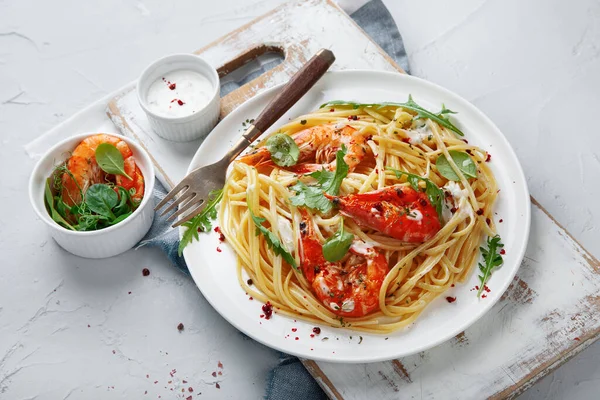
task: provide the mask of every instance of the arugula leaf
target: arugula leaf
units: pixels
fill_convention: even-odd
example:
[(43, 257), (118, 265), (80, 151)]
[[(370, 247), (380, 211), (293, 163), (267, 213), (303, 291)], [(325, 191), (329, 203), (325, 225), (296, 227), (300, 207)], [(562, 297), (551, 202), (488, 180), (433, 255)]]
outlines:
[(342, 259), (346, 254), (349, 250), (351, 246), (354, 239), (354, 235), (350, 233), (344, 232), (344, 223), (342, 218), (340, 225), (340, 229), (331, 237), (323, 244), (322, 249), (323, 255), (326, 260), (330, 262), (336, 262)]
[(338, 195), (343, 180), (347, 175), (349, 171), (349, 167), (344, 158), (347, 152), (346, 146), (342, 145), (342, 148), (336, 154), (336, 168), (335, 172), (329, 171), (325, 169), (311, 173), (310, 176), (317, 179), (318, 183), (327, 194), (334, 196)]
[(59, 224), (71, 230), (75, 230), (75, 228), (65, 220), (61, 214), (55, 209), (54, 204), (54, 198), (49, 184), (50, 178), (46, 180), (45, 194), (44, 194), (46, 206), (47, 206), (49, 213), (52, 219)]
[(390, 167), (386, 167), (386, 170), (392, 171), (399, 180), (402, 175), (407, 176), (407, 180), (410, 184), (413, 189), (420, 191), (419, 181), (425, 182), (425, 190), (424, 190), (430, 201), (430, 202), (435, 209), (440, 219), (442, 218), (442, 213), (445, 196), (443, 190), (438, 187), (435, 183), (426, 178), (421, 177), (417, 175), (395, 169)]
[(488, 238), (487, 243), (488, 248), (479, 247), (484, 260), (483, 263), (479, 263), (479, 267), (482, 273), (479, 277), (481, 284), (476, 297), (480, 297), (485, 287), (491, 276), (492, 272), (503, 264), (503, 260), (500, 251), (504, 246), (499, 235), (493, 236), (495, 237)]
[(439, 113), (434, 113), (425, 109), (419, 105), (413, 100), (412, 95), (409, 94), (408, 101), (404, 103), (389, 102), (377, 103), (359, 103), (341, 100), (336, 100), (325, 103), (320, 106), (320, 108), (335, 106), (350, 106), (354, 109), (363, 108), (374, 108), (381, 109), (389, 106), (396, 107), (401, 107), (413, 111), (417, 113), (418, 118), (426, 118), (436, 122), (440, 125), (452, 131), (461, 136), (465, 134), (448, 119), (448, 114), (455, 114), (457, 113), (446, 108), (444, 104), (442, 104), (442, 109)]
[(178, 255), (181, 256), (184, 248), (194, 240), (199, 240), (199, 231), (206, 232), (212, 229), (212, 223), (211, 221), (215, 219), (217, 215), (216, 205), (220, 202), (223, 196), (223, 189), (211, 191), (208, 196), (208, 202), (204, 209), (196, 216), (189, 221), (181, 225), (187, 228), (183, 234), (178, 247)]
[(323, 170), (314, 172), (308, 175), (318, 180), (316, 185), (307, 185), (300, 181), (289, 188), (297, 193), (289, 199), (294, 206), (303, 206), (321, 211), (323, 213), (327, 213), (333, 208), (331, 202), (323, 195), (326, 193), (332, 196), (338, 195), (343, 180), (347, 175), (349, 171), (349, 167), (343, 158), (348, 150), (343, 146), (336, 154), (336, 171)]
[(271, 154), (271, 158), (277, 166), (287, 167), (295, 165), (297, 163), (300, 152), (298, 147), (294, 140), (289, 136), (285, 134), (275, 134), (267, 140), (266, 147)]
[(105, 184), (94, 184), (88, 188), (85, 194), (85, 202), (92, 212), (110, 219), (111, 220), (115, 218), (115, 216), (111, 210), (117, 205), (119, 200), (117, 193)]
[(277, 236), (261, 224), (267, 220), (261, 217), (256, 216), (252, 211), (248, 203), (248, 208), (251, 217), (253, 221), (256, 226), (256, 237), (262, 233), (267, 243), (268, 247), (272, 249), (276, 255), (280, 255), (287, 263), (297, 270), (297, 265), (295, 260), (292, 256), (283, 246), (281, 242)]
[(133, 179), (124, 171), (124, 160), (122, 154), (114, 145), (107, 143), (102, 143), (96, 148), (95, 155), (96, 161), (102, 170), (110, 174), (115, 174), (124, 176), (130, 180)]
[[(452, 150), (448, 152), (453, 161), (465, 176), (469, 178), (477, 178), (477, 168), (471, 157), (466, 153)], [(460, 179), (451, 166), (448, 160), (444, 154), (441, 154), (436, 161), (436, 166), (441, 175), (450, 180), (455, 181), (460, 181)]]

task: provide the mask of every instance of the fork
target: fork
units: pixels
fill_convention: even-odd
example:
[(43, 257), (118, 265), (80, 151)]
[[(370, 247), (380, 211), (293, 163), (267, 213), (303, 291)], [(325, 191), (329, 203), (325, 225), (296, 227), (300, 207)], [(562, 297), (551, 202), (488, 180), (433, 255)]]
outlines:
[(227, 168), (230, 163), (255, 140), (269, 128), (305, 94), (324, 74), (334, 62), (335, 56), (330, 50), (321, 49), (300, 69), (271, 101), (256, 119), (247, 129), (239, 140), (227, 153), (221, 160), (213, 164), (197, 168), (188, 174), (180, 183), (175, 186), (155, 208), (156, 211), (163, 207), (179, 193), (179, 197), (162, 212), (161, 217), (179, 205), (178, 210), (169, 217), (169, 219), (180, 217), (172, 226), (176, 227), (188, 221), (201, 212), (211, 191), (224, 187)]

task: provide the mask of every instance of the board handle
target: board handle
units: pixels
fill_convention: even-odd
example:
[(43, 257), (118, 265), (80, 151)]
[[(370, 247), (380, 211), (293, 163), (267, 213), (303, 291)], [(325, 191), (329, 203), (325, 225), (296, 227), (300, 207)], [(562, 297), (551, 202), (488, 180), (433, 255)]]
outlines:
[(277, 95), (273, 98), (244, 134), (243, 137), (250, 143), (268, 129), (303, 96), (304, 96), (325, 73), (333, 63), (335, 59), (334, 53), (327, 49), (321, 49), (297, 72), (294, 74), (290, 80)]

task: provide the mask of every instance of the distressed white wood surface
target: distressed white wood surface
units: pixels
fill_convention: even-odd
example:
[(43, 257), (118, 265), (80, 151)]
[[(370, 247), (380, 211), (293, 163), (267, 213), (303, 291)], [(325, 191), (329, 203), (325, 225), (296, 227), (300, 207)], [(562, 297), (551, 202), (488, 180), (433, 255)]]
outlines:
[[(429, 351), (400, 360), (362, 365), (342, 365), (305, 361), (305, 365), (332, 398), (359, 399), (373, 396), (387, 398), (474, 399), (492, 396), (500, 398), (515, 396), (570, 357), (593, 342), (599, 329), (600, 319), (593, 316), (600, 305), (592, 295), (599, 285), (598, 262), (571, 238), (568, 233), (534, 202), (533, 208), (531, 241), (525, 259), (515, 281), (502, 300), (480, 321), (455, 339)], [(217, 67), (248, 48), (269, 41), (273, 32), (282, 33), (278, 23), (285, 27), (285, 36), (292, 49), (299, 40), (306, 41), (305, 21), (310, 19), (313, 31), (322, 22), (326, 30), (338, 10), (323, 1), (313, 1), (309, 9), (284, 7), (285, 12), (271, 14), (268, 19), (260, 20), (249, 28), (253, 33), (249, 42), (246, 30), (242, 29), (243, 35), (232, 34), (202, 52)], [(144, 142), (168, 176), (176, 182), (184, 175), (188, 162), (181, 152), (176, 159), (150, 129), (133, 93), (126, 92), (118, 97), (109, 115), (125, 134), (134, 135)], [(335, 68), (363, 68), (366, 60), (371, 69), (389, 70), (397, 68), (389, 59), (381, 56), (363, 59), (361, 49), (370, 47), (367, 39), (343, 15), (338, 21), (343, 24), (345, 34), (338, 37), (352, 40), (324, 44), (322, 36), (310, 35), (312, 46), (303, 47), (303, 61), (320, 47), (330, 47), (341, 61)], [(300, 65), (285, 64), (268, 79), (253, 83), (225, 101), (235, 104), (287, 79)], [(291, 29), (288, 17), (290, 10), (294, 12), (292, 21), (301, 21), (297, 32)]]

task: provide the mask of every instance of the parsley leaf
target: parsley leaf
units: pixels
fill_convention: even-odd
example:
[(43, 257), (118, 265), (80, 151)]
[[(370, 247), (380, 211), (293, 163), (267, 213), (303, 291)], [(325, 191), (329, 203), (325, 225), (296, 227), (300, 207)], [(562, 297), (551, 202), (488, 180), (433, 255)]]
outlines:
[(425, 109), (416, 103), (409, 93), (408, 101), (404, 103), (389, 102), (377, 103), (359, 103), (341, 100), (336, 100), (325, 103), (320, 106), (320, 108), (335, 106), (350, 106), (354, 109), (363, 108), (374, 108), (381, 109), (389, 106), (398, 107), (413, 111), (417, 113), (418, 118), (427, 118), (452, 131), (461, 136), (465, 134), (448, 119), (448, 114), (456, 114), (456, 112), (446, 108), (444, 104), (442, 104), (442, 109), (439, 113), (434, 113)]
[[(450, 156), (461, 172), (468, 178), (477, 178), (477, 167), (471, 158), (467, 153), (451, 150), (449, 152)], [(448, 160), (444, 154), (441, 154), (436, 161), (436, 166), (440, 174), (446, 178), (453, 181), (460, 181), (460, 179), (450, 165)]]
[(196, 216), (182, 225), (187, 228), (183, 234), (178, 247), (178, 255), (181, 256), (184, 248), (194, 240), (199, 240), (199, 231), (206, 232), (212, 229), (212, 220), (216, 219), (217, 213), (216, 206), (221, 200), (223, 196), (223, 189), (218, 190), (214, 190), (209, 193), (208, 199), (208, 203), (204, 209)]
[(342, 259), (346, 254), (349, 250), (354, 239), (354, 235), (350, 233), (344, 232), (344, 223), (342, 218), (340, 225), (340, 229), (331, 237), (323, 244), (322, 249), (323, 255), (326, 260), (330, 262), (336, 262)]
[(300, 152), (298, 147), (294, 140), (289, 135), (279, 133), (281, 134), (276, 134), (269, 138), (266, 143), (266, 147), (271, 154), (271, 158), (276, 165), (284, 167), (294, 166), (298, 160)]
[(307, 185), (300, 181), (299, 181), (294, 185), (289, 188), (297, 193), (295, 196), (290, 197), (291, 204), (297, 207), (300, 206), (305, 206), (312, 209), (315, 209), (323, 213), (327, 213), (332, 210), (333, 207), (330, 201), (323, 195), (323, 191), (321, 187), (317, 185)]
[(484, 260), (483, 263), (479, 263), (479, 267), (482, 273), (479, 277), (481, 284), (477, 296), (480, 297), (484, 289), (486, 284), (489, 280), (492, 272), (503, 264), (503, 260), (500, 254), (501, 250), (504, 246), (499, 235), (493, 236), (495, 237), (488, 238), (487, 243), (488, 248), (479, 247)]
[(432, 205), (435, 209), (440, 219), (442, 218), (442, 212), (444, 201), (444, 191), (438, 187), (435, 183), (426, 178), (421, 177), (417, 175), (395, 169), (388, 167), (385, 169), (392, 171), (399, 180), (402, 175), (407, 176), (407, 180), (410, 184), (413, 189), (420, 191), (419, 181), (425, 182), (425, 192), (429, 199)]
[(341, 146), (343, 148), (336, 153), (336, 171), (329, 171), (324, 168), (320, 171), (313, 172), (309, 175), (317, 180), (317, 185), (307, 185), (299, 181), (294, 185), (289, 188), (297, 193), (289, 199), (293, 206), (304, 206), (309, 208), (318, 210), (324, 214), (332, 210), (332, 203), (323, 195), (326, 193), (332, 196), (338, 195), (343, 180), (347, 175), (349, 171), (349, 167), (344, 158), (347, 151), (345, 146)]
[(268, 247), (272, 249), (276, 255), (280, 255), (287, 263), (297, 270), (297, 265), (295, 260), (292, 256), (283, 246), (281, 242), (277, 236), (261, 224), (267, 220), (261, 217), (256, 216), (252, 211), (248, 203), (248, 208), (251, 217), (253, 221), (256, 226), (256, 235), (258, 236), (262, 233), (267, 243)]

